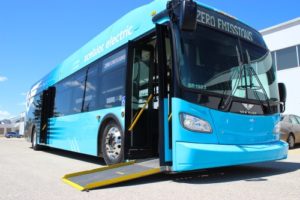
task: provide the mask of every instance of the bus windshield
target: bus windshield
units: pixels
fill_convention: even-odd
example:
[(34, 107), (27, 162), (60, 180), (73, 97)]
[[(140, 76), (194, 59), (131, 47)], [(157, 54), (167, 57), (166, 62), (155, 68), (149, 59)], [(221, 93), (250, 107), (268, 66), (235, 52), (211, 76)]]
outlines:
[(270, 52), (265, 48), (240, 39), (237, 37), (209, 28), (198, 25), (196, 32), (181, 32), (181, 40), (179, 71), (180, 80), (182, 85), (186, 88), (203, 91), (220, 95), (224, 95), (246, 99), (265, 101), (277, 101), (279, 99), (275, 69)]

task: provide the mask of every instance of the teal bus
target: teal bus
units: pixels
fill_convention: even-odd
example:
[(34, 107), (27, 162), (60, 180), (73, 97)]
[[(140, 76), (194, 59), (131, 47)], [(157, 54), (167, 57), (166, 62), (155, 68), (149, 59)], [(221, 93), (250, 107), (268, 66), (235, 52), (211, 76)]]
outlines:
[(278, 125), (280, 114), (285, 109), (286, 92), (284, 84), (277, 82), (276, 70), (270, 53), (260, 33), (237, 19), (221, 11), (191, 0), (155, 0), (146, 5), (131, 11), (114, 23), (56, 67), (47, 75), (33, 85), (27, 97), (26, 137), (36, 151), (45, 146), (104, 158), (107, 164), (121, 163), (127, 160), (153, 158), (159, 159), (159, 165), (175, 172), (179, 172), (209, 168), (285, 159), (287, 155), (288, 145), (281, 140)]

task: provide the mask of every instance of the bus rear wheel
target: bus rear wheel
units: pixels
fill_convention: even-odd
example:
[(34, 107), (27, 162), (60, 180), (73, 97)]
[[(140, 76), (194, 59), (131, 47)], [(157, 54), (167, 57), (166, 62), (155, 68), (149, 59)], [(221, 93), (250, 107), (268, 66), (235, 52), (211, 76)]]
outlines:
[(37, 143), (37, 134), (35, 129), (34, 128), (32, 135), (32, 149), (36, 151), (41, 149), (40, 148), (40, 147)]
[(101, 145), (103, 157), (107, 165), (115, 164), (123, 162), (124, 158), (124, 136), (122, 131), (120, 127), (113, 121), (112, 121), (108, 123), (104, 129), (102, 136)]

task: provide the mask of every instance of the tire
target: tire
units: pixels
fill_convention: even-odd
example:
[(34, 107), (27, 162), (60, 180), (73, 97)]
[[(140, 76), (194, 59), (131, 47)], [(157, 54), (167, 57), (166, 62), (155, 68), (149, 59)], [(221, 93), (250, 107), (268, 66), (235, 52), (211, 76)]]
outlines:
[(124, 136), (123, 132), (120, 127), (116, 122), (112, 121), (110, 121), (105, 127), (102, 135), (101, 142), (101, 148), (103, 157), (107, 165), (110, 165), (120, 163), (124, 161)]
[(37, 134), (35, 128), (32, 134), (32, 149), (36, 151), (37, 151), (41, 149), (39, 145), (37, 143)]
[(293, 149), (295, 145), (295, 139), (293, 135), (291, 134), (290, 133), (287, 140), (288, 146), (289, 144), (289, 149)]

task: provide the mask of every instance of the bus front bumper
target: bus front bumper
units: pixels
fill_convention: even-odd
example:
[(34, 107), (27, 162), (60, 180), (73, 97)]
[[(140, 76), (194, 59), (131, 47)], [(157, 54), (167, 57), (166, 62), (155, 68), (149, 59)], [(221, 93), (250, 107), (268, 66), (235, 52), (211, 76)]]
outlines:
[(273, 142), (273, 143), (254, 145), (229, 145), (207, 144), (203, 144), (180, 142), (176, 142), (176, 155), (173, 161), (173, 165), (172, 170), (176, 172), (195, 170), (218, 167), (238, 165), (254, 163), (270, 161), (279, 160), (287, 158), (288, 148), (288, 144), (282, 141)]

